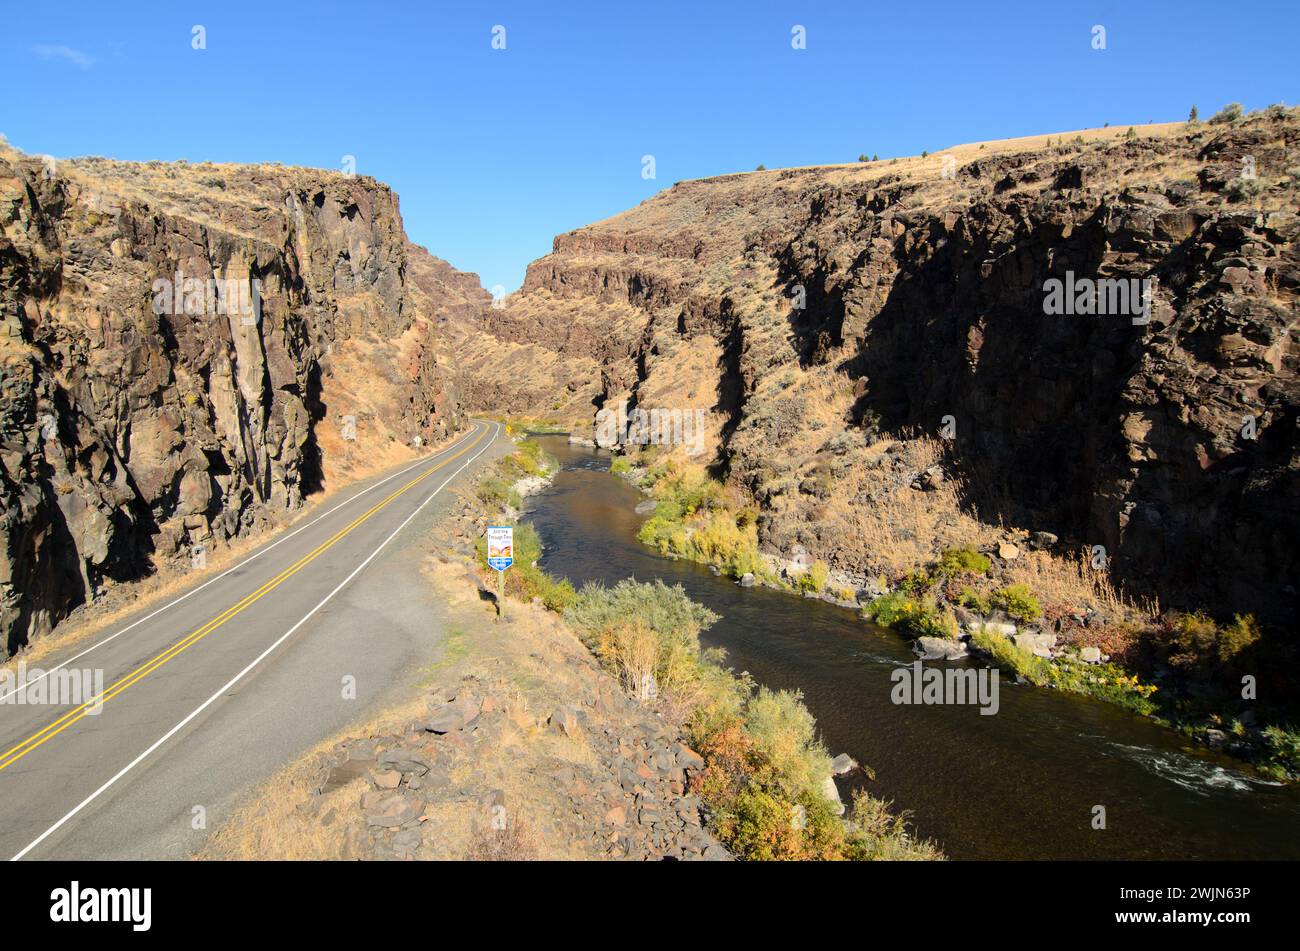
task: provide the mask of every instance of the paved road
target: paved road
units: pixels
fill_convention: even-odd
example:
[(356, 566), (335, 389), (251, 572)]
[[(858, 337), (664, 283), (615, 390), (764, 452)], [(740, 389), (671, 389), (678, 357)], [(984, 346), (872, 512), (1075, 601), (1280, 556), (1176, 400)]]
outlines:
[[(480, 422), (444, 451), (351, 487), (228, 570), (173, 600), (150, 605), (126, 620), (43, 660), (41, 670), (103, 670), (103, 703), (97, 715), (79, 704), (17, 704), (11, 690), (0, 687), (0, 854), (7, 858), (178, 858), (193, 853), (206, 834), (192, 821), (201, 806), (209, 829), (215, 828), (240, 796), (292, 758), (401, 691), (436, 654), (441, 635), (436, 607), (419, 572), (425, 531), (451, 503), (451, 481), (464, 480), (492, 456), (500, 425)], [(348, 677), (355, 683), (355, 700), (345, 697)]]

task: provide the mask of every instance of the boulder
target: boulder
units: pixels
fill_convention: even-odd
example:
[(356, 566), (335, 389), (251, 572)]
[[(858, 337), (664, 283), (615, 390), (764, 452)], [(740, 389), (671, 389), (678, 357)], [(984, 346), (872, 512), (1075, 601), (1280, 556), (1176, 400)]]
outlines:
[(832, 759), (832, 770), (834, 775), (845, 775), (857, 769), (859, 764), (851, 757), (848, 754), (842, 753)]
[(421, 751), (399, 748), (387, 751), (380, 755), (378, 762), (380, 767), (389, 770), (402, 774), (412, 774), (421, 776), (428, 772), (431, 765)]
[(423, 810), (423, 801), (411, 796), (399, 792), (390, 794), (363, 804), (367, 825), (383, 828), (396, 828), (417, 820)]
[(673, 749), (675, 756), (676, 765), (684, 769), (699, 770), (704, 768), (705, 762), (702, 756), (691, 748), (679, 742)]
[(1089, 664), (1097, 664), (1101, 663), (1101, 652), (1099, 648), (1094, 646), (1088, 646), (1081, 649), (1079, 653), (1080, 660)]
[(921, 471), (914, 479), (911, 484), (913, 488), (925, 491), (931, 491), (937, 489), (945, 480), (945, 476), (941, 467), (936, 465)]
[(846, 810), (833, 776), (827, 776), (824, 780), (821, 789), (824, 796), (831, 805), (833, 811), (838, 815), (843, 815)]
[(1053, 547), (1059, 542), (1058, 536), (1052, 533), (1043, 531), (1035, 531), (1030, 538), (1030, 546), (1032, 549), (1039, 550)]
[(551, 732), (569, 737), (575, 736), (579, 728), (579, 723), (577, 715), (571, 708), (562, 706), (555, 709), (547, 720)]
[(1013, 637), (1017, 632), (1017, 626), (1008, 622), (977, 620), (967, 623), (967, 629), (972, 633), (982, 630), (1009, 638)]
[(1050, 657), (1052, 650), (1056, 644), (1056, 637), (1055, 633), (1035, 632), (1023, 632), (1012, 635), (1011, 640), (1019, 648), (1041, 657)]
[(753, 587), (756, 583), (756, 579), (753, 573), (746, 572), (739, 580), (738, 584), (743, 587)]
[(425, 729), (432, 733), (443, 734), (462, 729), (481, 712), (481, 704), (476, 699), (462, 695), (446, 703), (442, 708), (437, 710), (426, 724)]
[(953, 660), (968, 657), (968, 650), (966, 644), (961, 641), (931, 636), (922, 636), (916, 640), (913, 649), (923, 660)]

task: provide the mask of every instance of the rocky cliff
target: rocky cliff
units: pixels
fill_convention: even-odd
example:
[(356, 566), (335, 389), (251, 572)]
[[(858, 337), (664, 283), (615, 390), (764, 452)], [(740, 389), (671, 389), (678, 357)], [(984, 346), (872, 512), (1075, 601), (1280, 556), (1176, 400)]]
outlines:
[(1300, 117), (1277, 107), (1236, 121), (1103, 130), (958, 147), (927, 156), (854, 165), (765, 171), (678, 183), (624, 214), (558, 237), (503, 308), (486, 310), (458, 347), (471, 405), (559, 416), (589, 424), (596, 409), (627, 399), (630, 406), (708, 409), (710, 447), (720, 471), (762, 505), (761, 542), (768, 552), (787, 555), (795, 545), (858, 577), (881, 564), (880, 544), (856, 530), (863, 508), (891, 504), (873, 491), (866, 471), (900, 466), (900, 454), (872, 452), (880, 435), (944, 439), (945, 458), (916, 491), (956, 476), (966, 508), (985, 522), (1049, 530), (1078, 546), (1101, 546), (1116, 576), (1171, 603), (1294, 619), (1300, 543), (1300, 447), (1296, 293), (1299, 280)]
[[(461, 427), (462, 418), (436, 326), (478, 283), (407, 243), (395, 194), (370, 178), (283, 167), (41, 160), (0, 146), (0, 465), (0, 629), (7, 652), (40, 635), (107, 586), (195, 556), (301, 505), (305, 496), (378, 466), (400, 460)], [(412, 279), (422, 269), (435, 275), (428, 283)]]

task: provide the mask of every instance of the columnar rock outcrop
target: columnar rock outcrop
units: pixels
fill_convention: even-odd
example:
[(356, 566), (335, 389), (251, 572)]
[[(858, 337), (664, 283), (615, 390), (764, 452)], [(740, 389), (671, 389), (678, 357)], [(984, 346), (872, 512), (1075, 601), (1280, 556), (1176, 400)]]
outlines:
[(0, 652), (9, 652), (43, 633), (108, 583), (133, 579), (169, 560), (259, 527), (321, 487), (457, 431), (462, 422), (450, 373), (433, 329), (442, 309), (460, 301), (413, 287), (407, 273), (411, 256), (394, 193), (371, 179), (282, 167), (40, 160), (0, 147), (0, 492)]
[[(844, 532), (856, 504), (848, 469), (865, 432), (952, 434), (952, 453), (985, 518), (1055, 531), (1073, 543), (1103, 546), (1117, 576), (1174, 604), (1294, 620), (1300, 573), (1300, 395), (1296, 295), (1300, 279), (1300, 116), (1276, 106), (1238, 122), (1091, 131), (1079, 136), (966, 146), (924, 157), (846, 166), (764, 171), (679, 183), (623, 214), (556, 238), (553, 252), (531, 265), (525, 283), (462, 349), (461, 368), (473, 405), (504, 406), (484, 369), (508, 367), (520, 380), (510, 396), (538, 412), (588, 422), (595, 409), (619, 399), (644, 406), (705, 406), (713, 411), (716, 462), (764, 507), (760, 540), (776, 555), (799, 543), (834, 566), (861, 572), (871, 563), (868, 543)], [(1127, 304), (1114, 291), (1052, 311), (1047, 289), (1052, 279), (1140, 282)], [(1150, 312), (1142, 313), (1142, 288), (1150, 288)]]

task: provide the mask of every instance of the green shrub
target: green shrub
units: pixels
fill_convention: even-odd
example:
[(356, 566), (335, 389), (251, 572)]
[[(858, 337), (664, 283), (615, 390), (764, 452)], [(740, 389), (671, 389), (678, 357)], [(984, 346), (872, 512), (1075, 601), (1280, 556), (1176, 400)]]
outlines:
[(593, 633), (630, 620), (640, 620), (660, 634), (676, 634), (688, 640), (698, 638), (698, 634), (716, 622), (719, 616), (707, 608), (691, 600), (680, 585), (669, 586), (657, 579), (653, 584), (624, 579), (611, 588), (590, 582), (584, 586), (577, 601), (566, 614), (566, 619), (581, 632)]
[(1217, 652), (1218, 629), (1216, 623), (1207, 615), (1202, 612), (1181, 614), (1174, 620), (1169, 653), (1169, 661), (1173, 666), (1185, 669), (1204, 668)]
[(942, 555), (938, 564), (938, 572), (951, 577), (965, 574), (976, 575), (985, 575), (991, 567), (991, 560), (985, 555), (971, 549), (948, 549)]
[(959, 604), (981, 615), (988, 615), (992, 609), (988, 598), (981, 595), (968, 586), (962, 588), (959, 597)]
[(936, 581), (935, 577), (922, 569), (914, 569), (902, 578), (897, 585), (897, 589), (911, 595), (918, 596), (922, 595), (933, 587)]
[(1023, 622), (1030, 622), (1042, 616), (1041, 604), (1025, 584), (1018, 583), (1005, 586), (992, 592), (989, 599), (991, 607), (1002, 610), (1009, 616)]
[(1238, 177), (1230, 181), (1224, 188), (1224, 194), (1233, 202), (1245, 201), (1257, 196), (1263, 191), (1263, 184), (1256, 178), (1251, 179)]
[(697, 635), (717, 620), (717, 615), (690, 599), (680, 585), (670, 587), (658, 579), (654, 584), (625, 580), (611, 588), (587, 583), (564, 614), (596, 656), (620, 677), (630, 692), (642, 699), (650, 699), (646, 689), (652, 681), (655, 690), (692, 705), (703, 701), (704, 689), (715, 683), (704, 668), (710, 659), (702, 653)]
[(509, 482), (496, 475), (488, 473), (478, 483), (477, 496), (488, 506), (497, 511), (510, 507), (517, 510), (522, 508), (523, 504), (522, 499)]
[(794, 805), (763, 789), (755, 784), (745, 787), (726, 806), (719, 817), (721, 837), (735, 854), (752, 861), (770, 861), (793, 860), (800, 856), (800, 835), (793, 822)]
[(1201, 611), (1179, 615), (1173, 624), (1169, 656), (1169, 661), (1173, 666), (1203, 674), (1208, 673), (1215, 665), (1227, 666), (1238, 660), (1241, 654), (1260, 640), (1261, 631), (1252, 614), (1234, 616), (1232, 624), (1220, 629), (1213, 619)]
[(980, 626), (971, 635), (971, 645), (991, 656), (999, 669), (1007, 669), (1036, 685), (1042, 686), (1051, 682), (1051, 663), (1018, 646), (1008, 638), (997, 632)]
[(1218, 112), (1213, 115), (1208, 121), (1212, 124), (1227, 124), (1239, 122), (1243, 117), (1243, 109), (1240, 103), (1230, 103)]
[(771, 575), (759, 553), (755, 510), (750, 507), (736, 509), (729, 505), (723, 486), (698, 466), (678, 467), (669, 462), (650, 470), (651, 493), (656, 502), (654, 514), (642, 524), (637, 537), (642, 543), (655, 548), (663, 555), (673, 555), (713, 565), (732, 577), (740, 577), (747, 573), (769, 580)]
[(893, 591), (876, 598), (867, 606), (866, 613), (873, 622), (884, 627), (892, 627), (904, 619), (911, 612), (917, 609), (917, 604), (916, 600), (899, 591)]
[(942, 851), (932, 841), (916, 839), (907, 829), (908, 813), (893, 813), (890, 803), (871, 796), (860, 789), (853, 795), (851, 811), (845, 825), (846, 838), (845, 851), (848, 858), (860, 861), (931, 861), (945, 859)]
[(1089, 696), (1122, 707), (1140, 715), (1149, 716), (1157, 712), (1157, 706), (1151, 699), (1158, 689), (1154, 686), (1141, 684), (1136, 675), (1128, 673), (1119, 666), (1112, 664), (1089, 665), (1073, 659), (1063, 658), (1048, 666), (1048, 681), (1053, 687)]
[(506, 478), (512, 481), (528, 476), (545, 475), (558, 467), (558, 461), (543, 450), (539, 443), (533, 440), (523, 440), (517, 444), (516, 451), (498, 461), (496, 465), (499, 472)]
[(804, 573), (798, 576), (796, 583), (796, 588), (801, 591), (815, 593), (820, 593), (825, 589), (828, 577), (828, 568), (823, 561), (815, 561)]
[(947, 611), (940, 611), (931, 601), (918, 599), (900, 591), (894, 591), (886, 594), (874, 600), (867, 608), (867, 614), (877, 624), (895, 629), (911, 637), (931, 636), (954, 639), (960, 631), (954, 615)]
[(612, 458), (610, 469), (611, 474), (616, 475), (627, 475), (632, 469), (632, 463), (629, 457), (625, 455), (619, 455)]
[(746, 786), (722, 808), (721, 837), (734, 854), (751, 861), (812, 861), (845, 858), (845, 830), (825, 798), (817, 795), (804, 794), (795, 803), (759, 783)]
[(1266, 750), (1261, 766), (1268, 773), (1279, 780), (1286, 781), (1300, 776), (1300, 732), (1293, 727), (1285, 727), (1273, 725), (1265, 728), (1262, 732)]
[(819, 793), (825, 777), (831, 775), (831, 758), (816, 736), (815, 718), (805, 706), (800, 691), (773, 691), (760, 686), (745, 708), (744, 723), (756, 751), (772, 764), (776, 772), (776, 783), (789, 798), (796, 799), (806, 792)]
[(1244, 616), (1235, 614), (1233, 622), (1219, 632), (1217, 647), (1218, 658), (1221, 664), (1229, 665), (1238, 660), (1243, 652), (1257, 643), (1262, 635), (1260, 627), (1251, 613)]

